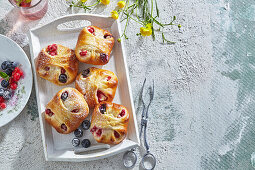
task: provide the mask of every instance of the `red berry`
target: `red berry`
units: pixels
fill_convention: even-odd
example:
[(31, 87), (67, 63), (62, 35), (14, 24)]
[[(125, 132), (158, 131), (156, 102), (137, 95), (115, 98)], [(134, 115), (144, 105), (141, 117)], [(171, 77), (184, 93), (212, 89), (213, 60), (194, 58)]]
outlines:
[(87, 51), (85, 50), (86, 51), (81, 51), (79, 54), (82, 56), (86, 56), (87, 55)]
[(17, 82), (20, 80), (20, 73), (15, 73), (13, 76), (13, 80)]
[(12, 90), (16, 90), (17, 88), (17, 84), (16, 83), (12, 83), (11, 85), (10, 83), (10, 87)]
[(65, 74), (66, 70), (63, 68), (61, 68), (61, 74)]
[(108, 82), (111, 78), (111, 76), (108, 76), (107, 79)]
[(15, 82), (13, 79), (13, 78), (12, 76), (9, 80), (9, 84), (11, 84)]
[(98, 102), (106, 101), (108, 98), (102, 91), (98, 90), (97, 92)]
[(6, 104), (4, 103), (0, 103), (0, 107), (1, 109), (5, 109), (6, 108)]
[(3, 103), (5, 100), (1, 95), (0, 98), (0, 103)]
[(116, 131), (114, 131), (114, 136), (117, 138), (121, 137), (120, 136), (120, 134)]
[(91, 33), (94, 33), (94, 28), (92, 27), (88, 27), (88, 31)]
[(123, 117), (125, 115), (125, 111), (124, 108), (118, 116), (118, 118)]
[(45, 113), (51, 117), (51, 116), (55, 114), (49, 109), (47, 109), (46, 108)]
[(16, 67), (13, 72), (12, 75), (12, 77), (15, 73), (19, 73), (21, 77), (22, 75), (23, 77), (23, 71), (18, 67)]
[(31, 6), (31, 2), (26, 3), (26, 1), (24, 0), (18, 5), (21, 7), (30, 7)]
[(90, 131), (92, 132), (90, 133), (94, 133), (97, 129), (97, 127), (95, 125)]
[(49, 45), (46, 50), (47, 50), (48, 53), (52, 56), (57, 55), (57, 45), (55, 44), (51, 44), (53, 45)]
[(96, 133), (97, 136), (101, 136), (102, 132), (102, 129), (98, 129)]
[(19, 73), (21, 77), (24, 75), (22, 70), (20, 70)]

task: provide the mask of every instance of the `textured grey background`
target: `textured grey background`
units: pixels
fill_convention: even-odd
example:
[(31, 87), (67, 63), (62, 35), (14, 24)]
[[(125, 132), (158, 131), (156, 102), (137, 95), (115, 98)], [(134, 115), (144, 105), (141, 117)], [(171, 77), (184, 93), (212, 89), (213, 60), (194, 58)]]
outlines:
[[(149, 129), (148, 135), (152, 153), (157, 157), (157, 165), (155, 169), (252, 169), (250, 161), (251, 154), (255, 149), (254, 101), (255, 81), (255, 55), (254, 44), (255, 0), (160, 0), (161, 22), (168, 22), (170, 16), (176, 15), (178, 23), (183, 25), (181, 31), (174, 27), (169, 27), (164, 30), (167, 38), (176, 41), (176, 45), (169, 45), (161, 44), (160, 35), (155, 42), (150, 38), (139, 38), (134, 36), (139, 30), (140, 26), (135, 23), (130, 24), (128, 28), (128, 38), (125, 42), (133, 96), (139, 120), (141, 113), (139, 99), (139, 95), (144, 77), (149, 80), (154, 79), (156, 88), (155, 99), (150, 110)], [(29, 102), (23, 112), (13, 121), (0, 129), (0, 169), (124, 169), (121, 165), (122, 153), (104, 160), (78, 163), (54, 162), (45, 162), (42, 145), (38, 116), (35, 99), (35, 93), (33, 92)], [(28, 40), (26, 34), (30, 28), (50, 22), (54, 18), (71, 13), (65, 0), (50, 0), (48, 13), (41, 20), (30, 22), (21, 22), (7, 0), (0, 0), (0, 33), (6, 35), (14, 40), (29, 54)], [(92, 13), (109, 15), (110, 11), (115, 8), (117, 1), (112, 0), (111, 4), (106, 7), (99, 5)], [(138, 163), (134, 169), (139, 169)]]

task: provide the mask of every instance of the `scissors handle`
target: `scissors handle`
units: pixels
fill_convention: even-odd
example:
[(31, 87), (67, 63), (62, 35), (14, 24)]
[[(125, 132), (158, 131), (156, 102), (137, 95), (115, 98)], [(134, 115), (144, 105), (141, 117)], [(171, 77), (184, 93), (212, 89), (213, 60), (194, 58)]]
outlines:
[(144, 127), (144, 145), (146, 149), (147, 152), (149, 152), (149, 146), (147, 140), (147, 134), (146, 136), (147, 132), (147, 120), (146, 119), (142, 119), (142, 124)]

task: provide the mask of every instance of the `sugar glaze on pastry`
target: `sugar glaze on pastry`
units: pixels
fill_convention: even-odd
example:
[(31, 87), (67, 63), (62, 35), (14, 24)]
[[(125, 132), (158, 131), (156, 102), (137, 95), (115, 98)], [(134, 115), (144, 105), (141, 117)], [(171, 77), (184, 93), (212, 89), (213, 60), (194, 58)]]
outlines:
[(84, 119), (88, 116), (89, 112), (89, 109), (87, 104), (81, 93), (77, 90), (69, 87), (70, 88), (65, 88), (59, 91), (53, 98), (46, 106), (46, 109), (44, 113), (45, 119), (49, 124), (55, 128), (57, 132), (64, 134), (66, 134), (70, 133), (78, 128)]
[(79, 61), (89, 64), (98, 65), (104, 65), (108, 63), (109, 61), (111, 52), (114, 45), (114, 39), (111, 33), (108, 31), (95, 26), (89, 26), (84, 28), (83, 28), (79, 35), (75, 50), (75, 54)]
[(96, 104), (101, 103), (99, 102), (105, 101), (112, 102), (115, 95), (118, 82), (117, 76), (112, 72), (108, 70), (101, 69), (93, 67), (87, 69), (82, 71), (77, 77), (75, 83), (75, 85), (76, 89), (80, 91), (84, 96), (84, 97), (90, 108), (94, 108)]
[(124, 140), (127, 134), (127, 130), (129, 119), (129, 114), (127, 110), (124, 106), (118, 104), (107, 102), (102, 102), (96, 106), (92, 115), (91, 125), (91, 129), (90, 130), (93, 135), (94, 138), (97, 142), (109, 144), (118, 144)]
[(57, 44), (51, 44), (53, 45), (49, 45), (41, 50), (36, 61), (36, 70), (40, 77), (45, 79), (57, 85), (65, 85), (73, 82), (75, 79), (77, 75), (78, 71), (78, 61), (76, 58), (73, 50), (67, 47)]

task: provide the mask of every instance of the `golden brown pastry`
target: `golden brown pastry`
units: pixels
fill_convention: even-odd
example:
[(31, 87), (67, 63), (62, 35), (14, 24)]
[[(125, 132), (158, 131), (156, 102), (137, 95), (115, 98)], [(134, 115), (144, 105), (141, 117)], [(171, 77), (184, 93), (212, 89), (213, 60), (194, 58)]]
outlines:
[(109, 144), (117, 144), (124, 140), (127, 134), (127, 130), (129, 119), (129, 114), (127, 110), (124, 106), (118, 104), (107, 102), (102, 102), (96, 106), (92, 115), (91, 125), (91, 129), (90, 130), (94, 137), (94, 138), (97, 142)]
[(77, 90), (73, 88), (65, 88), (61, 90), (60, 90), (46, 106), (46, 109), (44, 113), (45, 115), (45, 119), (49, 124), (55, 128), (57, 132), (64, 134), (66, 134), (70, 133), (78, 128), (84, 119), (88, 116), (89, 112), (89, 109), (87, 104), (81, 93)]
[(104, 65), (108, 63), (109, 61), (111, 52), (114, 45), (114, 39), (111, 33), (106, 30), (104, 30), (95, 26), (89, 26), (84, 28), (83, 28), (79, 35), (75, 50), (76, 57), (77, 57), (79, 61), (89, 64), (98, 65)]
[(49, 45), (41, 50), (36, 61), (36, 70), (39, 75), (43, 78), (57, 85), (65, 85), (73, 82), (78, 72), (78, 61), (75, 56), (74, 51), (65, 46), (54, 44), (50, 45)]
[(96, 104), (101, 103), (99, 102), (105, 101), (112, 102), (115, 95), (116, 90), (118, 82), (118, 80), (116, 76), (113, 72), (106, 70), (93, 67), (91, 67), (81, 72), (77, 77), (75, 82), (75, 86), (84, 96), (84, 97), (90, 108), (94, 108)]

